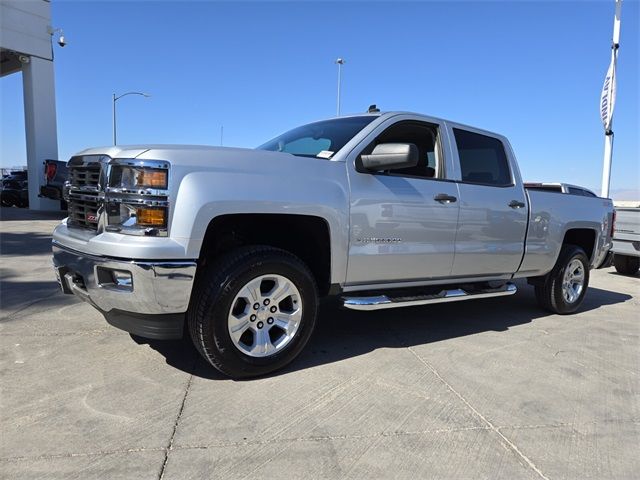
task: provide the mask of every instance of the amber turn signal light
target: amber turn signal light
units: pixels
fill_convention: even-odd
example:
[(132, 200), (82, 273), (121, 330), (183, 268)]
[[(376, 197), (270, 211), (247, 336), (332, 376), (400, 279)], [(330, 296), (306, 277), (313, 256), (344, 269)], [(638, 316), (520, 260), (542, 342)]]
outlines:
[(136, 179), (136, 183), (138, 187), (152, 187), (164, 189), (168, 186), (167, 177), (168, 173), (167, 170), (149, 169), (143, 169), (138, 172)]
[(164, 227), (166, 223), (166, 210), (157, 208), (137, 208), (136, 216), (137, 218), (137, 224), (141, 226), (156, 227)]

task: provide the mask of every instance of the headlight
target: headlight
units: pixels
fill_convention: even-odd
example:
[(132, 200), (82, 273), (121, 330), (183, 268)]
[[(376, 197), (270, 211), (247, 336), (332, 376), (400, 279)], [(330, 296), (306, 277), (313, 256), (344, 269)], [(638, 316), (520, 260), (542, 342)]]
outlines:
[(106, 230), (125, 234), (136, 235), (167, 236), (169, 208), (168, 190), (169, 178), (169, 162), (151, 161), (135, 161), (135, 165), (123, 165), (123, 160), (114, 159), (110, 164), (109, 180), (105, 198), (105, 209), (107, 221)]
[(114, 188), (135, 189), (145, 188), (160, 189), (166, 189), (168, 186), (168, 169), (122, 166), (113, 166), (111, 170), (109, 186)]

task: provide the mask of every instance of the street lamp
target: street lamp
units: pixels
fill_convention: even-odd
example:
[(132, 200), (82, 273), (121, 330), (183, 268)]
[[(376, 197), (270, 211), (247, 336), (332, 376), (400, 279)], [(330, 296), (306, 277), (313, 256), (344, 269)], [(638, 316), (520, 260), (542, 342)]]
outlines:
[(125, 96), (130, 95), (140, 95), (146, 97), (150, 97), (150, 95), (146, 93), (138, 92), (128, 92), (118, 96), (114, 92), (112, 97), (113, 101), (112, 105), (113, 121), (113, 145), (116, 146), (116, 101)]
[(338, 65), (338, 74), (337, 95), (337, 116), (340, 116), (340, 104), (341, 82), (341, 70), (342, 66), (345, 62), (346, 61), (342, 58), (337, 58), (334, 63)]

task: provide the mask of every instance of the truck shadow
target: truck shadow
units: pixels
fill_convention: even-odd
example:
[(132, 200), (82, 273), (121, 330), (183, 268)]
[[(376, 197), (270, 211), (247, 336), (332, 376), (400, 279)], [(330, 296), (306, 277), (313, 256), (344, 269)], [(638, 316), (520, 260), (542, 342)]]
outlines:
[[(326, 302), (321, 307), (314, 335), (300, 356), (288, 367), (269, 376), (277, 376), (336, 362), (366, 354), (380, 348), (403, 348), (448, 340), (489, 331), (503, 332), (513, 327), (529, 323), (551, 315), (537, 305), (532, 289), (523, 282), (518, 284), (519, 291), (515, 296), (465, 302), (367, 312), (354, 312), (340, 308), (336, 302)], [(201, 359), (188, 338), (178, 341), (154, 341), (135, 337), (135, 342), (146, 344), (163, 355), (169, 365), (202, 378), (213, 379), (227, 379)], [(631, 295), (590, 287), (586, 298), (579, 312), (585, 312), (631, 300)], [(558, 316), (558, 323), (564, 317)]]
[(2, 255), (13, 256), (30, 256), (51, 254), (52, 248), (52, 239), (51, 234), (45, 234), (29, 232), (4, 232), (0, 235), (2, 236), (1, 247)]
[(4, 207), (0, 207), (0, 221), (24, 221), (55, 220), (60, 220), (68, 216), (66, 211), (42, 211), (32, 210), (25, 208)]

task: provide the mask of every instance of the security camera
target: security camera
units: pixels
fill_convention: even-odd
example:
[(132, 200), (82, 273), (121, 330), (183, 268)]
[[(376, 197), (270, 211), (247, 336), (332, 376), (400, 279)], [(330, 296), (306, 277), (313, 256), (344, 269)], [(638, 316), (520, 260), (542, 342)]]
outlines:
[(67, 43), (66, 43), (64, 35), (61, 35), (58, 40), (58, 43), (60, 47), (65, 47)]

